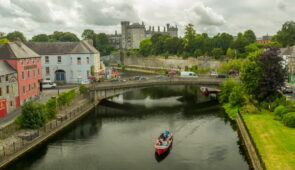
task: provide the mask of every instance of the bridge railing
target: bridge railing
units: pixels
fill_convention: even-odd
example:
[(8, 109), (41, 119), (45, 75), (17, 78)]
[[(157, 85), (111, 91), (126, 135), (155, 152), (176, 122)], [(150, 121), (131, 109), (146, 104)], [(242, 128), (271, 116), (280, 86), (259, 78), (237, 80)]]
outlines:
[(214, 78), (208, 77), (190, 78), (175, 76), (177, 77), (159, 78), (158, 78), (154, 76), (150, 76), (145, 80), (130, 80), (114, 82), (100, 82), (94, 83), (89, 85), (90, 89), (95, 90), (111, 89), (124, 88), (141, 87), (145, 87), (163, 85), (167, 85), (171, 84), (176, 85), (191, 85), (195, 84), (202, 85), (207, 85), (218, 86), (225, 80), (223, 79)]

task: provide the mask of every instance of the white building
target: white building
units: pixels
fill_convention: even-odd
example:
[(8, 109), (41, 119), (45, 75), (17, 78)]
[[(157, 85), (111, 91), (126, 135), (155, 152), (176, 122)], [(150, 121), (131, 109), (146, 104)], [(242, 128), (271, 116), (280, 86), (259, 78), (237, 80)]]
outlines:
[(25, 44), (29, 47), (42, 56), (42, 72), (44, 80), (49, 80), (54, 81), (60, 83), (75, 83), (88, 82), (88, 76), (92, 75), (97, 76), (103, 71), (103, 67), (100, 61), (100, 54), (93, 46), (93, 42), (90, 40), (83, 40), (79, 42), (29, 42)]

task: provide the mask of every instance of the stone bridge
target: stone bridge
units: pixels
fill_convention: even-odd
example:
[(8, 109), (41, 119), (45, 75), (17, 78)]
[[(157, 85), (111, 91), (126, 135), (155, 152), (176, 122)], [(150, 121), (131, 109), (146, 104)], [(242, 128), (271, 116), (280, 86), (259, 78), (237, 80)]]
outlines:
[(225, 80), (221, 78), (208, 77), (190, 78), (177, 77), (165, 78), (159, 78), (151, 77), (146, 80), (132, 80), (113, 82), (99, 82), (93, 83), (89, 85), (90, 92), (89, 97), (92, 101), (96, 101), (113, 96), (137, 89), (152, 87), (166, 86), (177, 85), (192, 85), (203, 86), (217, 88), (221, 85), (220, 84)]

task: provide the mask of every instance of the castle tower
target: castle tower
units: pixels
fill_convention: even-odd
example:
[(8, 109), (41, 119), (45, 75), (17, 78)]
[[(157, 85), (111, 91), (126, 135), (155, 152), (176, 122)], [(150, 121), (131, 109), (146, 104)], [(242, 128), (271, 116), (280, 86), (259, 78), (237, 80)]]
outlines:
[(122, 36), (121, 42), (121, 46), (123, 49), (127, 49), (127, 37), (128, 39), (127, 35), (127, 31), (128, 27), (130, 24), (130, 22), (128, 21), (122, 21), (121, 24), (121, 35), (122, 33), (121, 38)]

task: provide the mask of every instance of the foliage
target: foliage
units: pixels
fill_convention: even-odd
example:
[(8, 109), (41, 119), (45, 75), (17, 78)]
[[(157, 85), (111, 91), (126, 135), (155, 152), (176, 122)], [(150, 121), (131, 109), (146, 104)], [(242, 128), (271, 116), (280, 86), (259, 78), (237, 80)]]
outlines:
[(276, 107), (274, 111), (274, 114), (279, 117), (281, 118), (287, 111), (286, 107), (281, 105), (280, 105)]
[(30, 41), (35, 42), (48, 42), (49, 40), (49, 36), (45, 34), (41, 34), (37, 35), (31, 38), (33, 39)]
[(295, 22), (293, 21), (287, 21), (289, 22), (285, 22), (282, 27), (280, 31), (278, 31), (274, 39), (283, 45), (284, 47), (289, 46), (293, 46), (295, 43)]
[(85, 94), (87, 92), (87, 88), (84, 86), (86, 85), (80, 84), (79, 89), (80, 94)]
[(139, 53), (144, 56), (148, 56), (150, 53), (151, 50), (152, 52), (152, 43), (150, 38), (148, 38), (140, 42), (140, 48)]
[(109, 44), (109, 41), (107, 35), (104, 33), (98, 33), (100, 34), (96, 34), (93, 43), (94, 41), (94, 47), (99, 50), (99, 51), (102, 56), (109, 55), (110, 55), (112, 51), (115, 51), (115, 48)]
[(212, 51), (212, 56), (216, 59), (220, 59), (223, 54), (223, 52), (221, 48), (214, 48)]
[(287, 126), (291, 127), (295, 127), (295, 112), (289, 112), (291, 113), (287, 113), (287, 114), (283, 116), (282, 122)]
[(258, 63), (258, 58), (260, 53), (258, 50), (257, 52), (251, 53), (244, 62), (243, 66), (242, 64), (240, 79), (243, 84), (244, 87), (247, 94), (248, 93), (250, 95), (256, 95), (258, 88), (258, 83), (260, 79), (261, 75), (261, 69)]
[(236, 57), (236, 50), (234, 50), (230, 48), (228, 48), (226, 52), (226, 56), (233, 59), (234, 58)]
[(47, 120), (51, 120), (56, 118), (57, 116), (57, 101), (56, 97), (52, 97), (52, 98), (48, 100), (45, 104), (45, 112)]
[(73, 90), (70, 90), (66, 92), (64, 92), (59, 95), (57, 100), (59, 105), (62, 106), (70, 104), (74, 99), (76, 97), (76, 93), (75, 89), (71, 89)]
[(16, 123), (20, 128), (31, 129), (37, 129), (43, 126), (46, 122), (45, 108), (43, 104), (37, 103), (35, 103), (30, 101), (23, 104), (22, 109), (22, 114), (16, 118)]
[(244, 36), (247, 41), (249, 44), (257, 42), (256, 41), (256, 37), (255, 33), (251, 30), (247, 30), (244, 32)]
[(9, 43), (10, 41), (6, 38), (0, 38), (0, 43)]
[(23, 34), (24, 33), (17, 31), (13, 31), (15, 32), (11, 32), (6, 35), (6, 38), (10, 41), (15, 41), (19, 40), (23, 42), (27, 41), (26, 40), (26, 39)]
[(228, 79), (222, 83), (221, 87), (221, 91), (220, 95), (219, 100), (221, 103), (229, 103), (229, 98), (232, 92), (233, 88), (237, 87), (238, 85), (239, 87), (239, 83), (235, 80), (231, 78)]
[(237, 107), (232, 106), (231, 104), (227, 103), (228, 104), (224, 104), (223, 107), (225, 110), (225, 111), (229, 117), (233, 120), (234, 120), (239, 110), (239, 108)]
[(260, 78), (257, 85), (258, 85), (258, 91), (256, 91), (257, 97), (263, 100), (270, 96), (274, 95), (277, 93), (277, 89), (281, 88), (284, 84), (285, 71), (284, 70), (281, 64), (282, 58), (278, 56), (278, 48), (274, 47), (271, 47), (271, 48), (260, 55), (259, 59), (258, 64), (261, 69), (261, 73)]
[(241, 84), (239, 84), (237, 85), (233, 87), (232, 86), (232, 90), (229, 96), (228, 100), (231, 105), (239, 108), (243, 106), (245, 100), (244, 99), (244, 94), (245, 96), (243, 88)]
[(229, 70), (233, 69), (239, 71), (241, 70), (244, 60), (240, 59), (232, 59), (234, 60), (230, 60), (226, 62), (221, 63), (217, 70), (218, 70), (218, 73), (228, 74), (229, 72)]

